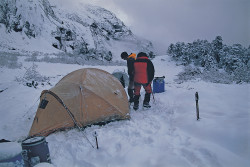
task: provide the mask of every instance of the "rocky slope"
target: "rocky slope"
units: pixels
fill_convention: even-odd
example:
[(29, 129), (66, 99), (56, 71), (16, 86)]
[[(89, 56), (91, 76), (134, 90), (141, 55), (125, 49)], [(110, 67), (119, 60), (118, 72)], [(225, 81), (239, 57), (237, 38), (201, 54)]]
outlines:
[(50, 51), (55, 52), (59, 50), (65, 52), (96, 58), (96, 59), (109, 60), (118, 56), (122, 51), (135, 52), (143, 51), (148, 52), (153, 51), (152, 43), (144, 39), (139, 38), (132, 33), (130, 29), (125, 26), (123, 22), (116, 17), (112, 12), (100, 7), (74, 1), (46, 0), (1, 0), (0, 5), (0, 32), (3, 36), (0, 40), (0, 45), (1, 49), (29, 51), (36, 51), (43, 52)]

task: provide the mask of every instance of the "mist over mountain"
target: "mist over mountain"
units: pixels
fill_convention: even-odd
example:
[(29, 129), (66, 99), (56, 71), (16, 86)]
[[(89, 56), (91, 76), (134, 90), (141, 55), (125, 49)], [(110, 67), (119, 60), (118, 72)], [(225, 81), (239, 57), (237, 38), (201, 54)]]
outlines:
[(71, 4), (74, 2), (61, 1), (59, 0), (29, 0), (25, 1), (21, 0), (2, 0), (0, 3), (0, 31), (1, 35), (0, 44), (1, 51), (7, 51), (12, 50), (24, 52), (33, 52), (52, 53), (61, 52), (72, 53), (75, 55), (81, 55), (87, 57), (91, 57), (98, 60), (106, 60), (108, 61), (118, 59), (122, 51), (135, 52), (143, 51), (148, 53), (153, 51), (153, 46), (150, 41), (137, 37), (124, 23), (111, 12), (103, 8), (84, 3)]

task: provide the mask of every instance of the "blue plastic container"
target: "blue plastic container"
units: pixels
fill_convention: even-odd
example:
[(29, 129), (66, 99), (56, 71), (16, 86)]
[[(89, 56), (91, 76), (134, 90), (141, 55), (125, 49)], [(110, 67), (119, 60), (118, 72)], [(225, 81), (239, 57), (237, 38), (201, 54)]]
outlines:
[(153, 81), (153, 92), (156, 93), (160, 93), (165, 91), (165, 81), (164, 80), (165, 76), (161, 77), (155, 77), (155, 79)]
[(30, 138), (23, 141), (21, 145), (22, 145), (22, 155), (24, 162), (25, 167), (32, 167), (42, 162), (46, 162), (51, 163), (50, 155), (49, 151), (48, 144), (46, 141), (45, 137), (41, 136), (37, 136), (39, 137)]

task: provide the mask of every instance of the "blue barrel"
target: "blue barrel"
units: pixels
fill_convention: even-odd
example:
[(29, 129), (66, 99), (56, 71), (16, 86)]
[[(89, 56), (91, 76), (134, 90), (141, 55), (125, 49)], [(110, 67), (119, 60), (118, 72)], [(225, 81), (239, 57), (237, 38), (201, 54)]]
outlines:
[(43, 136), (38, 136), (40, 137), (35, 137), (24, 140), (21, 145), (22, 145), (22, 156), (24, 161), (25, 167), (32, 167), (42, 162), (46, 162), (51, 163), (51, 161), (49, 151), (48, 144)]
[(165, 91), (165, 81), (164, 80), (165, 76), (161, 77), (155, 77), (155, 79), (153, 81), (153, 92), (156, 93), (160, 93)]

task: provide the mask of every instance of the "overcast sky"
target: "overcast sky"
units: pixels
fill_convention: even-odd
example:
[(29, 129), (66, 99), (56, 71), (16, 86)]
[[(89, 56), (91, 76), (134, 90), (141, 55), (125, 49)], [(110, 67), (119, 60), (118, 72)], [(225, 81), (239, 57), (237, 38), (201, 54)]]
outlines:
[(197, 39), (205, 39), (211, 42), (218, 35), (222, 36), (223, 42), (228, 45), (239, 43), (246, 47), (250, 46), (250, 0), (80, 0), (83, 1), (90, 1), (96, 5), (103, 7), (111, 11), (131, 29), (133, 33), (152, 41), (155, 47), (161, 52), (158, 53), (165, 53), (170, 43), (183, 42), (192, 42)]

